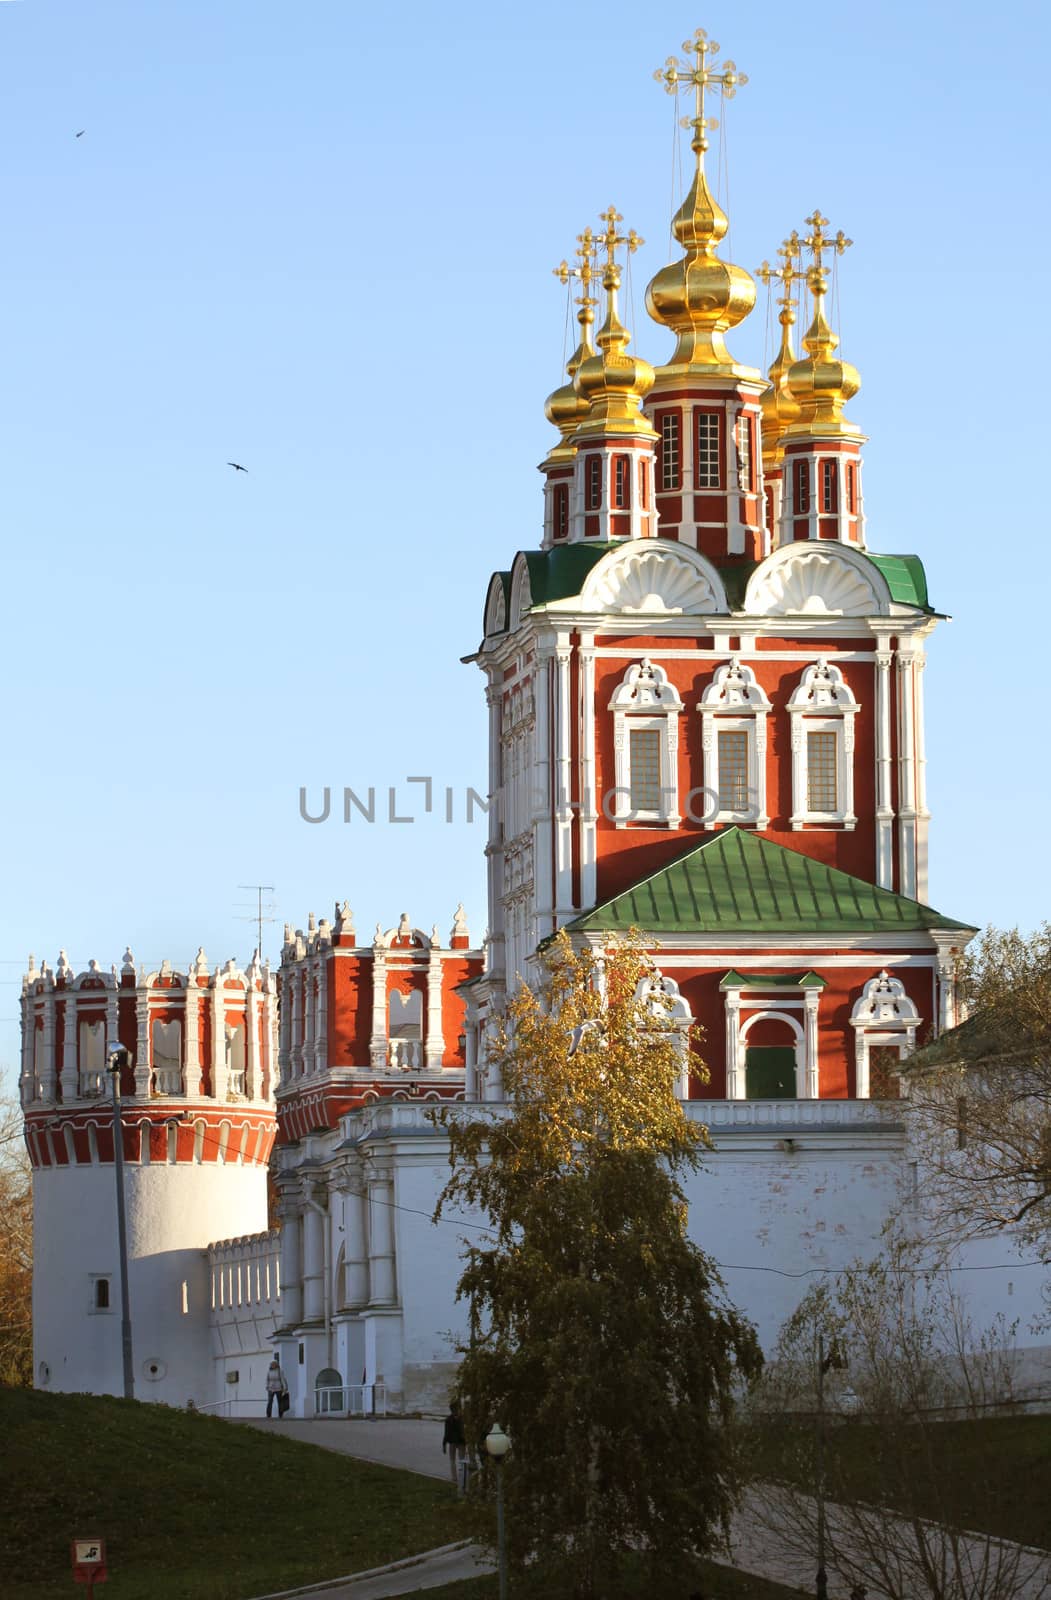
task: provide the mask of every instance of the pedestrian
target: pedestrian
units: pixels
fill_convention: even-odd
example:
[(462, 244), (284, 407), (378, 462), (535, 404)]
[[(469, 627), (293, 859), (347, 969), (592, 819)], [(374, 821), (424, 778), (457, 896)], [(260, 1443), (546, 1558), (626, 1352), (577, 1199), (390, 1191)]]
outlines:
[(277, 1402), (277, 1416), (280, 1421), (286, 1407), (282, 1403), (283, 1398), (288, 1392), (288, 1386), (287, 1381), (276, 1357), (270, 1363), (266, 1378), (267, 1407), (266, 1412), (267, 1419), (271, 1418), (273, 1405)]
[(454, 1400), (450, 1402), (449, 1413), (445, 1419), (442, 1444), (443, 1454), (447, 1454), (451, 1481), (459, 1493), (462, 1489), (460, 1478), (460, 1464), (464, 1459), (466, 1451), (466, 1437), (458, 1403)]

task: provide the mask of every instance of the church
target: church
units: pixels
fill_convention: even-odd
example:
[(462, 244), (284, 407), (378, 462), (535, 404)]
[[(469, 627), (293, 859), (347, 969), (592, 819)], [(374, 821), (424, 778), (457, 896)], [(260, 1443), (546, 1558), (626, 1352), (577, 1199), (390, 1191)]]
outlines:
[[(710, 1128), (715, 1148), (688, 1186), (691, 1236), (717, 1259), (733, 1300), (754, 1320), (767, 1347), (813, 1277), (877, 1249), (883, 1223), (914, 1203), (916, 1187), (894, 1064), (959, 1019), (953, 971), (975, 928), (928, 905), (923, 679), (927, 642), (939, 620), (918, 554), (888, 551), (865, 515), (861, 427), (846, 413), (861, 384), (829, 321), (830, 277), (852, 242), (820, 212), (772, 219), (785, 241), (756, 275), (777, 298), (781, 345), (767, 375), (737, 361), (729, 343), (757, 300), (756, 278), (719, 254), (729, 225), (705, 173), (713, 108), (748, 81), (700, 29), (656, 76), (689, 112), (694, 175), (672, 227), (681, 253), (650, 279), (645, 302), (671, 353), (656, 367), (632, 352), (619, 301), (624, 261), (643, 243), (610, 205), (556, 270), (578, 305), (579, 344), (545, 407), (554, 438), (543, 464), (543, 538), (479, 584), (481, 639), (467, 659), (483, 674), (488, 721), (488, 933), (475, 942), (462, 912), (426, 933), (407, 914), (360, 940), (348, 903), (285, 933), (279, 972), (260, 963), (138, 971), (129, 950), (119, 971), (31, 964), (23, 984), (21, 1094), (36, 1194), (35, 1375), (39, 1386), (120, 1392), (112, 1120), (105, 1097), (106, 1042), (119, 1039), (130, 1055), (120, 1088), (137, 1395), (240, 1414), (262, 1408), (265, 1367), (276, 1349), (299, 1415), (438, 1409), (446, 1403), (466, 1314), (454, 1297), (463, 1242), (485, 1219), (432, 1214), (449, 1168), (434, 1106), (499, 1109), (504, 1090), (487, 1050), (488, 1029), (517, 984), (537, 981), (536, 950), (558, 930), (599, 950), (614, 936), (638, 929), (676, 1020), (697, 1026), (696, 1056), (684, 1050), (679, 1090), (685, 1113)], [(1006, 1308), (1024, 1325), (1039, 1303), (1039, 1275), (1012, 1257), (1012, 1272), (973, 1272), (971, 1304), (979, 1322)], [(1006, 1262), (1006, 1244), (969, 1246), (972, 1267)]]

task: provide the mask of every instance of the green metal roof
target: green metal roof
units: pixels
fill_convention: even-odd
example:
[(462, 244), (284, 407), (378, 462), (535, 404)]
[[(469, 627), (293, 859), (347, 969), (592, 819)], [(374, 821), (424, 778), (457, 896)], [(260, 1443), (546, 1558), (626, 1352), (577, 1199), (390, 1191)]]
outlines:
[[(532, 602), (535, 607), (579, 595), (591, 570), (611, 550), (623, 547), (625, 541), (557, 545), (545, 551), (521, 551), (528, 565)], [(886, 581), (893, 601), (930, 611), (925, 573), (921, 559), (913, 554), (883, 555), (857, 551), (874, 566)], [(717, 566), (732, 612), (743, 608), (746, 585), (760, 563), (742, 561)], [(506, 598), (509, 602), (510, 573), (501, 573)]]
[(920, 557), (911, 554), (897, 555), (879, 555), (867, 552), (862, 552), (871, 563), (876, 566), (886, 581), (893, 601), (914, 606), (924, 610), (930, 610), (925, 571)]
[(827, 981), (812, 971), (803, 973), (773, 974), (754, 973), (742, 974), (732, 969), (720, 981), (720, 989), (743, 988), (754, 988), (765, 989), (776, 987), (810, 989), (827, 987)]
[(970, 926), (945, 917), (929, 907), (825, 865), (804, 854), (749, 831), (732, 826), (688, 850), (673, 863), (569, 923), (569, 931), (625, 931), (633, 927), (657, 934), (797, 934), (918, 933), (933, 929), (971, 931)]

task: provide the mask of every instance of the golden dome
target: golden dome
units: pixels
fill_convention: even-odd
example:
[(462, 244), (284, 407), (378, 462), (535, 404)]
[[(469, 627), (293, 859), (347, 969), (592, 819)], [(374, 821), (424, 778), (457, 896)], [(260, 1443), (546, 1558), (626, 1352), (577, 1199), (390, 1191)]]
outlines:
[(647, 287), (646, 302), (648, 314), (677, 333), (678, 341), (670, 362), (658, 368), (660, 375), (700, 369), (738, 376), (756, 377), (752, 369), (736, 365), (727, 348), (724, 335), (752, 310), (756, 296), (755, 282), (744, 269), (719, 259), (715, 251), (728, 230), (728, 219), (711, 194), (703, 166), (708, 130), (718, 125), (704, 114), (704, 94), (709, 87), (719, 88), (724, 98), (732, 98), (738, 85), (748, 82), (745, 74), (738, 74), (733, 61), (726, 61), (721, 72), (707, 62), (720, 48), (698, 30), (693, 40), (685, 41), (683, 50), (695, 56), (696, 65), (671, 59), (654, 74), (671, 95), (683, 84), (694, 87), (697, 114), (685, 124), (695, 130), (691, 145), (696, 158), (696, 170), (689, 193), (673, 221), (673, 232), (685, 251), (684, 258), (663, 268)]
[(852, 243), (841, 231), (832, 239), (823, 232), (829, 221), (816, 211), (807, 221), (813, 230), (809, 238), (800, 241), (794, 233), (791, 240), (813, 252), (814, 261), (807, 273), (807, 282), (814, 299), (813, 320), (802, 342), (807, 354), (790, 365), (785, 382), (789, 393), (800, 409), (800, 415), (785, 431), (786, 435), (815, 434), (830, 436), (859, 435), (861, 430), (842, 415), (844, 406), (860, 390), (861, 382), (857, 368), (835, 357), (839, 341), (827, 321), (823, 304), (828, 285), (827, 273), (821, 260), (825, 249), (840, 254)]
[(554, 455), (560, 452), (578, 425), (588, 415), (588, 403), (576, 390), (573, 380), (581, 364), (595, 354), (592, 332), (596, 300), (590, 293), (590, 287), (596, 276), (594, 260), (599, 244), (589, 227), (579, 236), (577, 254), (581, 259), (581, 266), (573, 267), (564, 259), (553, 273), (566, 285), (572, 277), (580, 280), (584, 293), (576, 300), (580, 308), (577, 318), (581, 331), (581, 339), (566, 367), (569, 382), (556, 389), (545, 402), (545, 415), (559, 430), (562, 440), (549, 454)]
[(655, 375), (652, 367), (640, 357), (630, 356), (626, 352), (631, 337), (617, 315), (617, 295), (620, 285), (620, 268), (615, 259), (615, 250), (625, 243), (631, 253), (644, 242), (631, 230), (625, 237), (616, 234), (616, 224), (623, 219), (612, 206), (601, 217), (608, 225), (599, 242), (606, 247), (607, 259), (602, 281), (607, 297), (607, 316), (596, 340), (598, 352), (583, 360), (575, 375), (574, 384), (578, 395), (587, 405), (587, 414), (575, 431), (574, 438), (610, 431), (621, 434), (636, 434), (652, 437), (654, 432), (651, 424), (641, 413), (642, 400), (652, 387)]
[(787, 373), (797, 359), (792, 344), (792, 329), (797, 319), (793, 299), (793, 284), (807, 276), (792, 265), (799, 253), (798, 243), (788, 239), (779, 249), (778, 254), (784, 257), (784, 266), (773, 269), (765, 259), (755, 275), (768, 286), (774, 278), (781, 279), (783, 289), (779, 302), (779, 321), (782, 331), (779, 351), (768, 371), (770, 386), (761, 396), (761, 432), (764, 469), (775, 467), (780, 452), (777, 445), (788, 426), (800, 417), (801, 407), (787, 386)]

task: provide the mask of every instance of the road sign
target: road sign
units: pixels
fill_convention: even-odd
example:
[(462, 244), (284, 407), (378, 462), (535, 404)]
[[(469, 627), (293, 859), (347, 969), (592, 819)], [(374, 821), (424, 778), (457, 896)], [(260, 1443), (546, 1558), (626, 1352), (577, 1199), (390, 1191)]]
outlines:
[(105, 1542), (101, 1539), (76, 1539), (71, 1540), (72, 1569), (75, 1582), (88, 1585), (90, 1594), (95, 1584), (107, 1581), (108, 1576), (106, 1565)]

